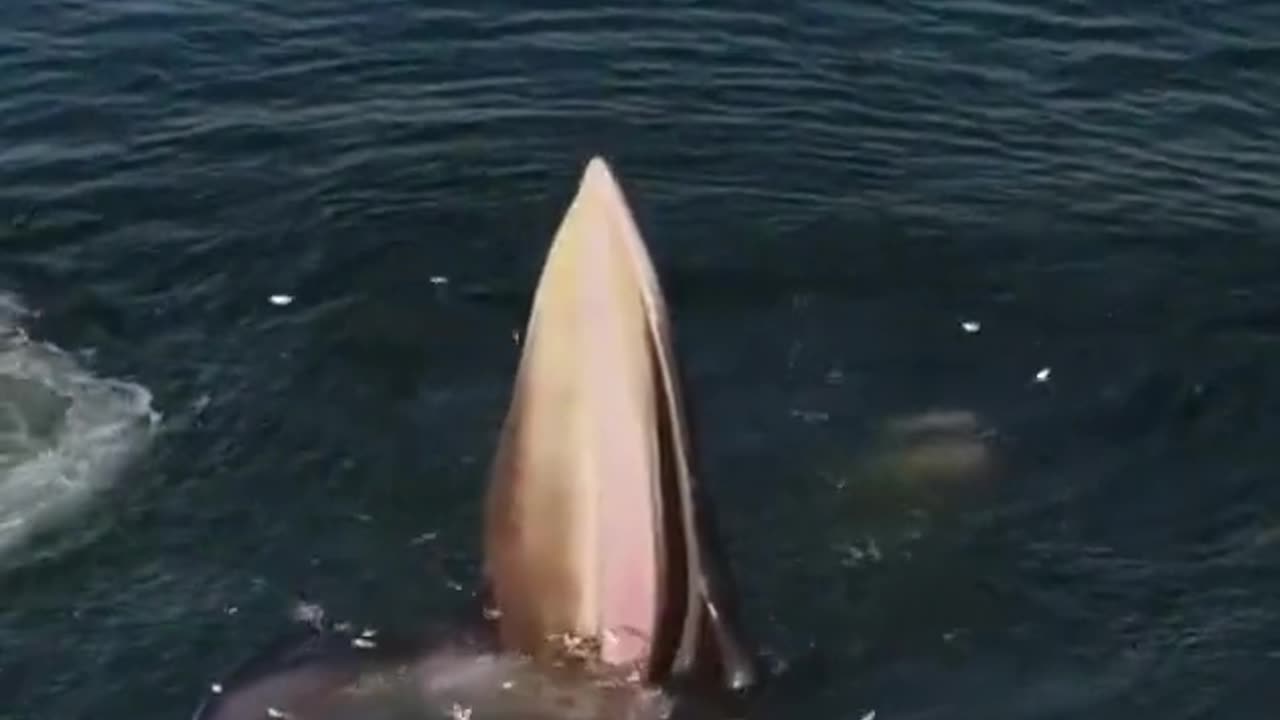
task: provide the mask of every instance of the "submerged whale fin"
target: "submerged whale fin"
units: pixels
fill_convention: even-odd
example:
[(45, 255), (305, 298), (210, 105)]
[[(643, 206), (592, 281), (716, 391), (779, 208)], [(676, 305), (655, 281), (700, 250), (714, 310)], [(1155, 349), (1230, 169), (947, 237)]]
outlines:
[(755, 665), (728, 603), (730, 590), (695, 481), (688, 428), (666, 304), (650, 257), (620, 187), (602, 158), (591, 159), (551, 246), (535, 294), (510, 406), (493, 462), (486, 512), (485, 553), (487, 591), (498, 612), (497, 625), (503, 646), (538, 657), (562, 653), (565, 641), (609, 667), (628, 669), (653, 682), (712, 673), (720, 684), (738, 690), (755, 682)]

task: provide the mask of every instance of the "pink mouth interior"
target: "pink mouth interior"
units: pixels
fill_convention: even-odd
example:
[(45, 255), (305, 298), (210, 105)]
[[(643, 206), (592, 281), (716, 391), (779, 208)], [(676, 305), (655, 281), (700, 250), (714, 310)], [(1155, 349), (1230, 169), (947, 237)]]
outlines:
[(602, 212), (592, 218), (582, 276), (585, 287), (582, 319), (593, 342), (588, 347), (591, 357), (585, 364), (590, 388), (591, 416), (598, 421), (588, 430), (600, 489), (597, 519), (599, 602), (602, 660), (615, 665), (647, 662), (658, 616), (658, 555), (659, 529), (654, 490), (657, 480), (656, 411), (649, 329), (637, 278), (624, 244), (635, 239), (610, 236), (635, 232), (629, 222), (618, 222), (613, 213)]

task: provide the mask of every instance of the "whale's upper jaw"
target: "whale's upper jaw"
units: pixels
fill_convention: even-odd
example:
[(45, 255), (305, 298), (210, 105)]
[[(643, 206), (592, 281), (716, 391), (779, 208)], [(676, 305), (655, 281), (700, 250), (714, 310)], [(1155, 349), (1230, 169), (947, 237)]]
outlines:
[(548, 253), (533, 303), (511, 403), (494, 458), (486, 511), (485, 550), (487, 592), (496, 609), (498, 632), (504, 647), (539, 657), (557, 653), (566, 637), (577, 639), (593, 660), (653, 682), (709, 673), (721, 684), (738, 690), (755, 682), (755, 667), (726, 602), (729, 589), (719, 566), (694, 485), (690, 442), (665, 303), (649, 254), (621, 190), (604, 160), (591, 159)]

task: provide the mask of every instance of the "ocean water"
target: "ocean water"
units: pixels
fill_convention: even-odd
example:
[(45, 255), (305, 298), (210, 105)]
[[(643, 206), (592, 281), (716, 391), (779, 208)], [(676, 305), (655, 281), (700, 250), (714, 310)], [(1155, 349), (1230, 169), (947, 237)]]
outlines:
[[(478, 505), (538, 264), (587, 157), (607, 155), (630, 195), (668, 291), (699, 432), (701, 457), (753, 638), (798, 669), (784, 718), (1270, 718), (1280, 697), (1280, 451), (1280, 6), (1262, 1), (1048, 0), (619, 4), (293, 0), (5, 0), (0, 14), (0, 291), (28, 310), (4, 328), (26, 370), (0, 364), (4, 452), (0, 522), (40, 525), (0, 556), (0, 718), (186, 718), (212, 680), (283, 628), (298, 596), (360, 623), (430, 617), (451, 609), (476, 581)], [(107, 466), (58, 463), (71, 407), (103, 410), (77, 433), (110, 441)]]

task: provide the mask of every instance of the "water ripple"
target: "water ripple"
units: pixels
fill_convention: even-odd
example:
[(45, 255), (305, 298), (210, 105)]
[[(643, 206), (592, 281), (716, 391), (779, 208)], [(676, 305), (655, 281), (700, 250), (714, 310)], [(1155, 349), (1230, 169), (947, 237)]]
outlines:
[[(1174, 12), (1126, 5), (1106, 14), (1081, 3), (981, 3), (809, 4), (784, 14), (743, 7), (699, 11), (684, 6), (435, 11), (388, 1), (360, 8), (320, 1), (284, 7), (242, 2), (233, 10), (211, 3), (96, 5), (63, 2), (45, 21), (11, 9), (25, 27), (6, 33), (5, 102), (6, 174), (52, 164), (63, 178), (142, 155), (154, 170), (180, 162), (175, 155), (231, 163), (228, 173), (250, 173), (256, 163), (320, 159), (310, 173), (364, 172), (372, 155), (391, 152), (397, 161), (484, 162), (494, 170), (597, 149), (660, 158), (663, 166), (685, 168), (678, 180), (694, 197), (740, 191), (783, 213), (802, 196), (811, 215), (875, 207), (921, 223), (941, 215), (968, 219), (978, 233), (985, 218), (1031, 213), (1042, 222), (1092, 231), (1117, 226), (1133, 235), (1168, 226), (1220, 231), (1276, 225), (1275, 210), (1258, 201), (1277, 191), (1276, 123), (1276, 47), (1262, 29), (1274, 15), (1264, 9), (1217, 6)], [(767, 180), (777, 171), (795, 178), (787, 189)], [(486, 129), (508, 126), (518, 135), (505, 138)], [(85, 85), (89, 67), (110, 68)], [(21, 197), (24, 183), (13, 182), (5, 193)], [(631, 138), (616, 150), (610, 138)]]
[[(1280, 321), (1276, 251), (1280, 209), (1280, 8), (1260, 0), (1185, 2), (1053, 0), (817, 0), (772, 6), (737, 0), (706, 6), (673, 0), (646, 5), (315, 0), (6, 0), (0, 11), (0, 277), (42, 310), (40, 329), (65, 347), (92, 347), (108, 376), (140, 376), (165, 407), (191, 407), (188, 429), (162, 442), (152, 495), (128, 507), (116, 547), (92, 548), (80, 590), (32, 581), (0, 612), (0, 640), (35, 636), (56, 648), (66, 595), (82, 592), (123, 636), (78, 623), (75, 638), (118, 666), (171, 656), (154, 713), (136, 711), (111, 683), (39, 649), (27, 677), (56, 667), (56, 687), (30, 690), (46, 716), (169, 716), (183, 711), (207, 659), (175, 658), (210, 638), (144, 633), (227, 588), (251, 586), (267, 562), (285, 578), (304, 575), (309, 553), (349, 559), (366, 536), (315, 528), (342, 514), (327, 492), (411, 524), (405, 493), (431, 508), (468, 483), (501, 400), (530, 279), (581, 161), (597, 151), (615, 159), (670, 282), (711, 404), (732, 420), (720, 450), (762, 489), (786, 479), (785, 517), (812, 524), (821, 495), (784, 442), (846, 446), (874, 409), (960, 399), (1004, 417), (1030, 464), (977, 531), (1000, 535), (1000, 550), (954, 566), (959, 597), (981, 581), (998, 592), (979, 609), (895, 607), (897, 622), (867, 624), (868, 583), (921, 571), (929, 558), (849, 577), (818, 562), (785, 573), (841, 590), (813, 599), (778, 590), (780, 602), (820, 608), (822, 634), (858, 647), (916, 620), (920, 637), (953, 618), (973, 619), (979, 656), (961, 676), (993, 692), (949, 693), (955, 711), (984, 716), (1035, 707), (1034, 688), (1063, 688), (1056, 658), (1072, 653), (1108, 660), (1070, 677), (1076, 714), (1134, 690), (1130, 708), (1175, 716), (1244, 696), (1267, 642), (1270, 588), (1244, 579), (1273, 559), (1276, 535), (1260, 474), (1277, 409), (1269, 399)], [(1003, 673), (1004, 643), (1044, 661), (1021, 698)], [(384, 484), (426, 445), (447, 482)], [(729, 525), (754, 526), (754, 493), (731, 493)], [(743, 538), (761, 568), (777, 564), (773, 538)], [(412, 397), (438, 398), (419, 425), (402, 427)], [(919, 674), (909, 690), (889, 695), (921, 715)], [(957, 318), (981, 319), (982, 332), (956, 340)], [(877, 663), (850, 675), (892, 677), (901, 668)], [(1055, 381), (1032, 387), (1028, 377), (1051, 362)], [(274, 625), (265, 608), (240, 634)], [(265, 300), (278, 292), (296, 298), (287, 310)], [(930, 599), (951, 575), (929, 575)], [(818, 535), (847, 536), (838, 519)], [(876, 691), (873, 680), (836, 694)], [(799, 531), (786, 546), (812, 548)]]

